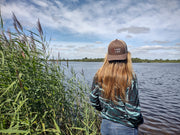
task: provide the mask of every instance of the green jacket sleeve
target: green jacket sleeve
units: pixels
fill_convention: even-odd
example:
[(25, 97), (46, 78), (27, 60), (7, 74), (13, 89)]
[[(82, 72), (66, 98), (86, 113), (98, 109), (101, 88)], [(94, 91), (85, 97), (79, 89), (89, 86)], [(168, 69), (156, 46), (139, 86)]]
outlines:
[(95, 80), (97, 79), (94, 78), (92, 85), (92, 86), (89, 98), (90, 98), (90, 102), (91, 104), (96, 110), (101, 111), (102, 109), (101, 105), (100, 104), (99, 98), (100, 90), (99, 92), (99, 87)]
[(133, 78), (131, 86), (132, 87), (128, 88), (126, 95), (126, 99), (125, 108), (127, 115), (129, 121), (137, 127), (139, 125), (143, 123), (143, 118), (141, 112), (139, 100), (138, 86), (138, 82), (136, 76), (134, 76), (134, 80)]

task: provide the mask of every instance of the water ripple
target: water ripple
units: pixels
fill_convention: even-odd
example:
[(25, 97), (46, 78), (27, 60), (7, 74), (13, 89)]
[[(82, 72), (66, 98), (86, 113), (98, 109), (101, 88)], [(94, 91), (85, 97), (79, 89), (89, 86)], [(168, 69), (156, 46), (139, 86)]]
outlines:
[[(180, 82), (179, 84), (180, 78), (180, 64), (143, 64), (141, 65), (142, 66), (138, 65), (135, 66), (136, 70), (139, 74), (139, 80), (140, 99), (142, 111), (144, 118), (144, 124), (139, 127), (139, 134), (142, 135), (146, 134), (155, 135), (179, 135), (180, 133)], [(147, 66), (151, 68), (146, 68)]]
[[(136, 73), (138, 78), (139, 86), (140, 103), (141, 105), (142, 113), (144, 117), (144, 124), (142, 124), (139, 128), (139, 135), (180, 135), (180, 64), (178, 63), (136, 63), (132, 65)], [(81, 72), (83, 68), (84, 70), (84, 74), (88, 82), (92, 82), (92, 79), (97, 70), (99, 69), (102, 64), (97, 62), (91, 63), (93, 62), (77, 63), (79, 62), (73, 63), (74, 62), (70, 63), (69, 64), (69, 65), (75, 67), (76, 72)]]

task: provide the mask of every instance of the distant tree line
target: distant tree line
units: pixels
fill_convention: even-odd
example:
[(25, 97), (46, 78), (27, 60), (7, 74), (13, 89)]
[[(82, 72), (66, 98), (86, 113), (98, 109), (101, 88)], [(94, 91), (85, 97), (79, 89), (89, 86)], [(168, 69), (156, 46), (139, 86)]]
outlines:
[(167, 59), (165, 60), (161, 59), (157, 59), (151, 60), (147, 59), (133, 58), (132, 57), (132, 62), (135, 63), (180, 63), (180, 59), (176, 60), (171, 60)]
[[(157, 59), (151, 60), (147, 59), (133, 58), (132, 57), (132, 62), (135, 63), (180, 63), (180, 59), (176, 60), (171, 60), (167, 59), (165, 60), (161, 59)], [(64, 58), (62, 59), (57, 60), (59, 59), (51, 59), (48, 61), (70, 61), (85, 62), (103, 62), (104, 60), (104, 58), (90, 58), (84, 57), (86, 58), (78, 59), (65, 59)]]

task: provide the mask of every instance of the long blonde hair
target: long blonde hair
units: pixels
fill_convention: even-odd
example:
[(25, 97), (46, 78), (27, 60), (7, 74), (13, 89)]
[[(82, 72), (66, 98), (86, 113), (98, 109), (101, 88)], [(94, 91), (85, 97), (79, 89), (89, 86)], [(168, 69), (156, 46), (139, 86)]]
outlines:
[(106, 57), (105, 57), (103, 66), (98, 70), (96, 74), (98, 83), (101, 85), (104, 91), (103, 93), (103, 97), (110, 100), (115, 101), (117, 100), (116, 96), (119, 97), (120, 95), (121, 100), (125, 102), (125, 96), (127, 87), (130, 87), (131, 85), (131, 81), (133, 78), (133, 73), (131, 57), (131, 53), (129, 52), (128, 51), (127, 60), (121, 61), (115, 61), (109, 62), (107, 59), (107, 54)]

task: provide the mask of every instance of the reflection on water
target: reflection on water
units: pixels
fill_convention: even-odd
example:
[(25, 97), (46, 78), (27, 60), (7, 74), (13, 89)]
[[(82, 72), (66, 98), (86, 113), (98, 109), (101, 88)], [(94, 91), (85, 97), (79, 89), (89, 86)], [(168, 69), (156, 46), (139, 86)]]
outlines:
[[(146, 134), (155, 135), (180, 135), (180, 63), (134, 63), (133, 68), (137, 75), (139, 84), (139, 92), (140, 98), (141, 108), (144, 118), (144, 124), (139, 127), (139, 134), (142, 135)], [(91, 85), (93, 77), (97, 70), (101, 67), (102, 63), (100, 62), (70, 62), (68, 66), (73, 66), (76, 72), (81, 73), (83, 70), (87, 83)]]

